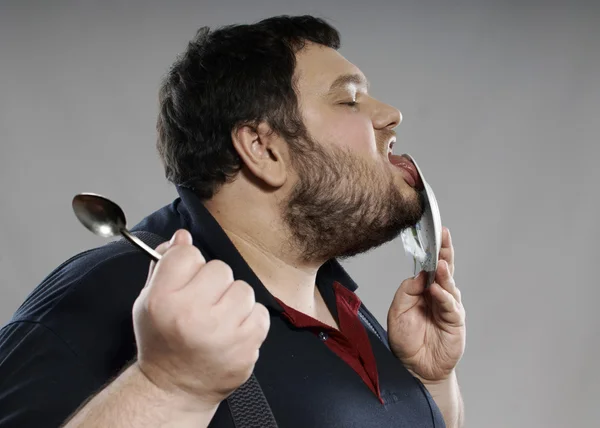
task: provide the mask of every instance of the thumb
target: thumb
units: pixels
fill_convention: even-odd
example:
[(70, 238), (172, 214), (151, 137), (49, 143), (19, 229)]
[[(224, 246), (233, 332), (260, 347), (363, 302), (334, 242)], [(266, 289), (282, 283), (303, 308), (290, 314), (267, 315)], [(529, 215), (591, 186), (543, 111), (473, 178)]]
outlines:
[(412, 296), (419, 296), (424, 293), (427, 276), (427, 272), (421, 271), (418, 275), (413, 278), (409, 278), (403, 281), (398, 290), (398, 292)]
[(390, 310), (390, 314), (398, 315), (402, 314), (414, 306), (420, 299), (425, 289), (426, 279), (427, 275), (426, 272), (422, 271), (415, 277), (404, 280), (396, 292), (393, 299)]
[[(162, 256), (172, 247), (176, 245), (193, 245), (193, 240), (191, 234), (187, 230), (183, 229), (178, 229), (172, 236), (170, 241), (165, 241), (155, 248), (155, 251)], [(148, 285), (149, 281), (152, 276), (156, 263), (155, 261), (151, 261), (148, 274), (146, 283), (144, 287)]]
[(175, 245), (193, 245), (193, 240), (191, 235), (188, 230), (182, 229), (178, 229), (173, 235), (170, 241), (166, 244), (168, 245), (167, 249)]

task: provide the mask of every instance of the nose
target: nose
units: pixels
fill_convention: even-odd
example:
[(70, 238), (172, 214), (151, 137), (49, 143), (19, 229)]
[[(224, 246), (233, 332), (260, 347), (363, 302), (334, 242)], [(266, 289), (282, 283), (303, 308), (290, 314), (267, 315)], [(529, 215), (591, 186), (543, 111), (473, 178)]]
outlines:
[(402, 121), (402, 113), (396, 108), (390, 105), (383, 103), (379, 103), (374, 112), (373, 117), (373, 124), (376, 129), (392, 129), (398, 126)]

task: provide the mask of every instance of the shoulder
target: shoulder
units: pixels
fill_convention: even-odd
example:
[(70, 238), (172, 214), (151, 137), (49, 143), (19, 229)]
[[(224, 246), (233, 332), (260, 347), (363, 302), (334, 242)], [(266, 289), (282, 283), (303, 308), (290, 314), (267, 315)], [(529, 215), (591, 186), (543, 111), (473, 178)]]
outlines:
[(102, 303), (107, 303), (111, 305), (122, 298), (126, 298), (132, 293), (139, 294), (139, 290), (143, 287), (149, 266), (149, 260), (147, 256), (124, 241), (119, 241), (80, 253), (70, 258), (55, 269), (38, 285), (32, 291), (15, 313), (13, 320), (26, 320), (42, 322), (53, 316), (60, 309), (76, 309), (65, 306), (76, 302), (79, 308), (98, 305)]
[[(6, 391), (0, 395), (0, 407), (14, 410), (9, 416), (9, 426), (31, 426), (56, 422), (56, 426), (82, 401), (104, 383), (115, 376), (135, 355), (135, 343), (132, 325), (131, 307), (144, 284), (148, 268), (148, 258), (130, 245), (122, 243), (113, 243), (75, 255), (59, 266), (34, 289), (16, 312), (11, 321), (0, 330), (0, 385)], [(5, 420), (0, 416), (0, 426), (4, 427)], [(25, 412), (23, 405), (31, 410)]]
[(48, 275), (31, 293), (13, 316), (12, 323), (31, 323), (40, 324), (59, 339), (85, 365), (98, 377), (110, 377), (120, 370), (122, 366), (135, 356), (135, 342), (133, 329), (132, 308), (135, 301), (145, 283), (149, 266), (149, 258), (143, 253), (126, 242), (111, 243), (79, 254), (65, 262)]

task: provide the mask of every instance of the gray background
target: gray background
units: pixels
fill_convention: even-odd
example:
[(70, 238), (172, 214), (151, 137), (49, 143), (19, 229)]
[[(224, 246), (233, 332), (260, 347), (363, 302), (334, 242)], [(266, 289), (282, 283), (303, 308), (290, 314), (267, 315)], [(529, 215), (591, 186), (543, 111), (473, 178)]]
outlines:
[[(5, 323), (25, 296), (51, 269), (76, 252), (104, 243), (79, 225), (70, 208), (71, 197), (82, 190), (103, 193), (122, 204), (132, 225), (151, 211), (171, 201), (176, 192), (165, 182), (154, 146), (157, 87), (161, 76), (200, 26), (250, 22), (274, 14), (312, 13), (329, 19), (343, 34), (343, 54), (368, 74), (374, 95), (400, 108), (404, 115), (396, 147), (415, 156), (437, 195), (444, 223), (451, 228), (457, 253), (456, 280), (464, 295), (468, 324), (468, 345), (458, 370), (467, 408), (467, 427), (599, 427), (600, 356), (599, 285), (597, 280), (598, 194), (600, 152), (597, 127), (600, 113), (600, 9), (597, 2), (471, 1), (369, 1), (364, 3), (313, 1), (200, 2), (113, 1), (18, 1), (0, 2), (0, 270), (1, 274), (0, 323)], [(383, 322), (395, 288), (412, 270), (399, 240), (345, 263), (361, 286), (359, 294)]]

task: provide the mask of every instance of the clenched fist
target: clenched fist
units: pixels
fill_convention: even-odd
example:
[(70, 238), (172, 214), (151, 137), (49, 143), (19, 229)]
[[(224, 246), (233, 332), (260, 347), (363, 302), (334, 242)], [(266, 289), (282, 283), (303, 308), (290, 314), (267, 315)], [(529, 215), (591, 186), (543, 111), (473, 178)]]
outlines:
[(151, 265), (147, 283), (133, 306), (134, 329), (138, 350), (138, 366), (148, 379), (164, 390), (188, 396), (208, 406), (216, 406), (250, 377), (259, 355), (259, 349), (266, 337), (270, 326), (270, 317), (267, 309), (255, 300), (253, 289), (244, 281), (235, 281), (230, 267), (221, 261), (211, 261), (207, 263), (197, 248), (192, 245), (192, 238), (187, 231), (179, 230), (169, 242), (158, 247), (157, 251), (164, 255), (156, 265)]

